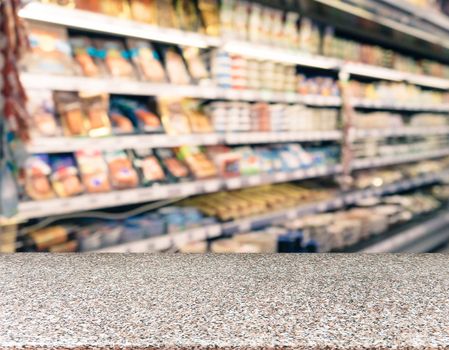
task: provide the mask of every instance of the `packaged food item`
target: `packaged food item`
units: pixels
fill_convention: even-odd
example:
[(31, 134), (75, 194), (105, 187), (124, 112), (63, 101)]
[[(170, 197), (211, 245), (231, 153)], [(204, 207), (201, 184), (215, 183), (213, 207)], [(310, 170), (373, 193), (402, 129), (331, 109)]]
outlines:
[(51, 169), (49, 160), (49, 156), (45, 154), (37, 154), (32, 156), (31, 156), (26, 160), (24, 165), (25, 185), (25, 192), (31, 199), (36, 200), (40, 200), (53, 198), (55, 195), (51, 186), (50, 182), (49, 177), (51, 173)]
[(186, 62), (191, 76), (195, 81), (196, 83), (200, 83), (202, 84), (210, 82), (210, 76), (203, 59), (202, 54), (199, 48), (191, 47), (184, 47), (182, 50), (183, 56)]
[(191, 171), (195, 178), (200, 179), (208, 178), (213, 177), (217, 175), (217, 169), (211, 160), (203, 153), (199, 147), (193, 146), (183, 146), (179, 148), (177, 153), (179, 158), (186, 163)]
[(127, 43), (128, 49), (130, 50), (131, 58), (135, 65), (138, 71), (139, 76), (142, 80), (154, 82), (165, 82), (166, 80), (165, 72), (159, 54), (149, 42), (144, 40), (134, 39), (128, 38)]
[(111, 124), (109, 119), (108, 112), (109, 99), (107, 94), (101, 94), (84, 92), (80, 92), (80, 97), (83, 109), (89, 125), (88, 134), (93, 137), (104, 136), (111, 134)]
[(243, 146), (245, 147), (237, 147), (233, 150), (240, 154), (239, 169), (241, 175), (249, 175), (256, 174), (260, 173), (261, 169), (261, 160), (259, 156), (249, 147)]
[(105, 153), (105, 158), (108, 165), (108, 170), (111, 184), (113, 188), (118, 189), (124, 189), (137, 187), (139, 183), (138, 175), (135, 169), (133, 168), (132, 163), (124, 151), (112, 151)]
[(183, 99), (182, 102), (183, 109), (189, 121), (191, 131), (194, 133), (210, 133), (214, 131), (212, 125), (210, 118), (201, 108), (199, 100), (187, 99)]
[(299, 17), (299, 13), (293, 12), (287, 12), (285, 19), (285, 22), (283, 28), (283, 32), (282, 37), (285, 41), (285, 45), (290, 48), (297, 48), (299, 44), (299, 34), (298, 25)]
[(33, 246), (38, 251), (44, 251), (55, 245), (61, 244), (67, 241), (69, 234), (68, 230), (63, 226), (53, 226), (46, 228), (37, 230), (29, 234), (29, 237), (32, 241), (27, 243)]
[(75, 60), (78, 64), (81, 74), (88, 77), (94, 77), (103, 76), (105, 73), (103, 65), (99, 64), (101, 61), (97, 59), (97, 52), (92, 42), (89, 38), (81, 36), (70, 37), (70, 42)]
[(53, 100), (52, 92), (48, 90), (43, 90), (27, 89), (28, 105), (28, 109), (31, 119), (31, 125), (32, 127), (31, 132), (33, 136), (49, 137), (59, 135), (61, 131), (56, 122), (55, 115), (54, 101)]
[(68, 40), (67, 29), (60, 26), (54, 26), (31, 21), (28, 26), (29, 34), (29, 41), (31, 49), (29, 53), (25, 57), (22, 63), (26, 71), (36, 73), (40, 73), (60, 75), (73, 75), (73, 64), (70, 45)]
[(162, 27), (177, 28), (178, 28), (178, 23), (176, 15), (174, 9), (173, 5), (173, 1), (169, 0), (156, 0), (157, 12), (158, 25)]
[(179, 28), (188, 31), (194, 31), (194, 32), (198, 31), (200, 27), (200, 23), (194, 2), (190, 0), (175, 0), (175, 8), (176, 14), (178, 21)]
[(56, 194), (60, 197), (70, 197), (82, 193), (84, 189), (78, 175), (78, 169), (76, 166), (75, 160), (72, 154), (59, 154), (57, 155), (52, 155), (50, 158), (50, 162), (52, 170), (51, 180), (53, 188)]
[(157, 115), (153, 113), (143, 104), (136, 100), (123, 98), (114, 99), (114, 106), (119, 109), (122, 113), (137, 124), (142, 131), (149, 133), (155, 133), (163, 131), (162, 127), (161, 122)]
[(156, 149), (155, 153), (159, 159), (167, 175), (171, 181), (185, 181), (190, 179), (190, 174), (188, 169), (185, 164), (178, 159), (172, 149)]
[(63, 128), (64, 136), (82, 136), (86, 135), (89, 128), (89, 124), (87, 118), (85, 117), (79, 97), (77, 93), (71, 92), (64, 92), (56, 91), (53, 95), (57, 111), (60, 117)]
[(253, 42), (257, 42), (256, 43), (261, 41), (261, 37), (262, 31), (261, 29), (262, 25), (262, 6), (259, 4), (255, 3), (251, 3), (250, 5), (250, 9), (251, 9), (249, 18), (248, 27), (248, 37), (249, 41)]
[(100, 11), (104, 14), (111, 16), (129, 19), (131, 16), (131, 14), (128, 1), (126, 0), (102, 0), (104, 1), (99, 1), (100, 3)]
[(198, 6), (200, 13), (205, 29), (206, 35), (216, 36), (220, 36), (220, 20), (219, 15), (218, 0), (198, 0)]
[(219, 174), (224, 177), (232, 177), (240, 175), (240, 164), (239, 164), (241, 157), (239, 153), (235, 152), (227, 146), (218, 145), (216, 146), (211, 146), (207, 148), (207, 152), (208, 156), (212, 159), (218, 169)]
[(109, 74), (111, 76), (115, 78), (128, 78), (132, 79), (136, 77), (135, 76), (133, 67), (131, 63), (127, 57), (129, 56), (125, 49), (124, 44), (119, 40), (109, 40), (97, 39), (94, 41), (98, 56), (103, 60)]
[(174, 135), (187, 134), (191, 132), (188, 119), (183, 109), (182, 105), (181, 100), (168, 98), (163, 97), (158, 99), (158, 104), (161, 117), (162, 123), (167, 134)]
[[(94, 12), (101, 12), (101, 1), (83, 0), (74, 0), (75, 2), (75, 7), (78, 9)], [(68, 0), (70, 1), (72, 0)]]
[(141, 177), (141, 182), (145, 185), (151, 185), (151, 184), (164, 182), (166, 178), (164, 171), (157, 158), (154, 154), (152, 150), (146, 150), (140, 149), (138, 150), (134, 150), (134, 164), (137, 169), (140, 169)]
[(93, 193), (106, 192), (111, 190), (108, 174), (108, 168), (101, 151), (96, 150), (84, 149), (76, 152), (76, 158), (79, 168), (81, 174), (81, 178), (85, 188), (88, 193)]
[(131, 0), (130, 5), (131, 15), (134, 20), (154, 25), (157, 24), (157, 13), (156, 0)]
[(168, 77), (171, 83), (181, 85), (185, 85), (190, 83), (190, 78), (188, 73), (184, 62), (182, 56), (178, 53), (174, 47), (172, 47), (165, 50), (165, 65)]
[(126, 116), (119, 110), (115, 108), (111, 108), (110, 112), (109, 113), (112, 124), (113, 133), (117, 135), (126, 134), (131, 134), (135, 132), (136, 130), (135, 123)]

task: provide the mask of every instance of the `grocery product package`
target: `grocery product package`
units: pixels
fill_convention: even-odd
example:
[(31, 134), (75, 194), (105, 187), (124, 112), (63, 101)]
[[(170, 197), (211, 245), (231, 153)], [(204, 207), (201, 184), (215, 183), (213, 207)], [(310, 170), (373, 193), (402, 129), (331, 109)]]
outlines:
[(132, 160), (128, 156), (125, 151), (110, 151), (105, 153), (105, 157), (108, 167), (109, 178), (111, 184), (114, 189), (121, 189), (134, 188), (139, 185), (139, 178), (137, 172), (134, 168), (132, 164)]
[(31, 156), (25, 161), (24, 168), (25, 191), (28, 197), (35, 200), (49, 199), (55, 196), (50, 180), (51, 169), (49, 156), (45, 154), (36, 154)]
[(64, 75), (74, 75), (73, 62), (66, 28), (58, 26), (33, 22), (28, 25), (29, 35), (29, 41), (31, 49), (29, 53), (24, 58), (21, 63), (25, 71), (33, 73)]
[(139, 77), (141, 80), (161, 83), (166, 81), (166, 74), (159, 54), (153, 46), (152, 44), (147, 41), (138, 39), (128, 38), (126, 42), (130, 53), (131, 58), (137, 69)]
[(69, 197), (77, 195), (84, 191), (84, 187), (81, 182), (79, 176), (79, 172), (74, 158), (72, 154), (59, 154), (55, 155), (50, 155), (50, 163), (52, 171), (51, 178), (52, 185), (55, 192), (59, 197)]
[(85, 150), (80, 150), (75, 153), (82, 181), (87, 193), (93, 193), (106, 192), (111, 190), (107, 165), (101, 151), (97, 150), (83, 149)]

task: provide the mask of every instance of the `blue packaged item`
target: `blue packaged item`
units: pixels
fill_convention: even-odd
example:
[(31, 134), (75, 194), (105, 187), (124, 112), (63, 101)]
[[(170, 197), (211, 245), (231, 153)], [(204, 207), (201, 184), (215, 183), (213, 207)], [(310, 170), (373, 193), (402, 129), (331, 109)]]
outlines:
[(145, 238), (144, 237), (144, 235), (143, 230), (141, 226), (140, 220), (135, 218), (130, 218), (126, 220), (125, 219), (123, 226), (122, 241), (124, 242), (128, 242), (137, 240)]
[(165, 222), (167, 233), (171, 233), (180, 232), (185, 229), (185, 218), (181, 208), (177, 207), (167, 207), (159, 210), (159, 212), (162, 216)]

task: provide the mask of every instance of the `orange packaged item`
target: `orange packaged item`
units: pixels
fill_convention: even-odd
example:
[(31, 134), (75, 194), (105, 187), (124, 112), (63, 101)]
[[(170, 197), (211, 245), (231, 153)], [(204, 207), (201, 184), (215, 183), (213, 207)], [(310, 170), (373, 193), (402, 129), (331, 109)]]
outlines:
[(94, 1), (90, 0), (90, 2), (100, 2), (100, 11), (104, 14), (115, 17), (125, 18), (127, 19), (131, 18), (131, 15), (128, 1), (126, 0), (96, 0)]
[(82, 110), (81, 103), (77, 94), (70, 92), (54, 92), (54, 99), (57, 111), (60, 117), (63, 127), (64, 135), (69, 136), (82, 136), (86, 135), (89, 125), (87, 120)]
[(178, 157), (182, 160), (186, 162), (195, 178), (199, 179), (208, 178), (212, 177), (217, 176), (217, 169), (213, 162), (202, 152), (199, 147), (193, 146), (183, 146), (179, 148)]
[(80, 96), (84, 112), (88, 120), (89, 126), (88, 135), (94, 137), (110, 135), (111, 133), (111, 125), (108, 114), (108, 108), (109, 102), (108, 95), (104, 94), (89, 93), (85, 92), (80, 92)]
[(25, 162), (24, 168), (25, 178), (25, 192), (31, 199), (36, 200), (40, 200), (53, 198), (55, 195), (51, 186), (50, 182), (49, 177), (51, 170), (49, 163), (49, 156), (45, 154), (41, 154), (39, 155), (34, 155), (28, 158)]
[(115, 189), (120, 189), (133, 188), (138, 186), (139, 183), (137, 171), (133, 168), (131, 160), (129, 159), (124, 151), (117, 151), (115, 152), (107, 152), (105, 156), (108, 166), (110, 181), (112, 185)]
[(115, 134), (129, 134), (134, 133), (135, 129), (133, 124), (130, 119), (125, 116), (119, 112), (114, 110), (111, 110), (110, 115), (111, 120), (113, 124), (113, 130)]
[(202, 111), (200, 105), (199, 101), (191, 99), (183, 99), (182, 102), (183, 109), (187, 116), (189, 121), (190, 126), (192, 133), (212, 133), (214, 130), (209, 116)]
[(52, 156), (50, 159), (52, 171), (51, 179), (54, 190), (59, 197), (69, 197), (77, 195), (83, 192), (84, 189), (78, 176), (78, 170), (74, 158), (71, 154), (60, 154)]
[(79, 167), (81, 175), (82, 181), (85, 187), (87, 192), (92, 193), (106, 192), (111, 190), (110, 182), (109, 181), (107, 164), (106, 163), (101, 152), (97, 150), (81, 150), (76, 152), (76, 157)]
[(70, 42), (75, 59), (79, 66), (82, 75), (89, 77), (96, 77), (104, 75), (104, 68), (98, 66), (96, 59), (96, 50), (93, 45), (90, 39), (86, 37), (71, 37)]
[(157, 11), (156, 0), (130, 0), (131, 13), (133, 20), (139, 21), (154, 25), (157, 24)]
[(61, 244), (67, 241), (69, 234), (68, 230), (62, 226), (54, 226), (34, 231), (31, 233), (29, 235), (37, 251), (44, 251), (55, 245)]

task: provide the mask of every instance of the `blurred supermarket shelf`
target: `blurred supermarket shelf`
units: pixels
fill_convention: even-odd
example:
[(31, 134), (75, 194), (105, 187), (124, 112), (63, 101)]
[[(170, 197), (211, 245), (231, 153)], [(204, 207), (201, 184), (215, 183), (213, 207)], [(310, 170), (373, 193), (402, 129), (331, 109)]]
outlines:
[(449, 213), (443, 210), (437, 217), (433, 217), (419, 224), (415, 225), (410, 228), (400, 232), (387, 239), (369, 246), (361, 250), (360, 252), (367, 253), (390, 253), (398, 252), (419, 253), (428, 252), (442, 244), (449, 239), (449, 231), (448, 227), (449, 221)]
[(357, 129), (352, 131), (351, 134), (354, 139), (371, 138), (378, 138), (400, 136), (411, 136), (442, 135), (449, 134), (449, 126), (440, 126), (436, 127), (426, 126), (422, 126), (420, 127), (401, 127), (389, 129)]
[(434, 150), (416, 153), (405, 154), (401, 154), (393, 156), (385, 157), (379, 157), (362, 159), (358, 159), (354, 160), (352, 164), (352, 168), (356, 170), (361, 169), (379, 167), (390, 165), (406, 163), (435, 158), (447, 156), (449, 155), (449, 148), (443, 148), (445, 149)]
[[(21, 9), (19, 14), (22, 18), (87, 30), (123, 36), (140, 38), (179, 45), (199, 47), (219, 47), (228, 52), (246, 57), (283, 63), (332, 70), (341, 70), (349, 74), (395, 81), (407, 81), (413, 84), (442, 89), (449, 89), (449, 80), (430, 76), (413, 74), (386, 68), (356, 63), (346, 63), (339, 59), (310, 54), (300, 51), (228, 39), (174, 29), (157, 27), (139, 22), (109, 16), (101, 14), (54, 5), (36, 2), (31, 2)], [(118, 81), (112, 85), (110, 79), (106, 80), (92, 79), (86, 87), (92, 89), (117, 93), (141, 94), (145, 95), (165, 93), (187, 95), (193, 97), (217, 98), (213, 94), (217, 92), (209, 87), (174, 87), (169, 84), (145, 84), (129, 81)], [(76, 81), (61, 80), (53, 86), (63, 90), (81, 90), (86, 81), (81, 78)], [(330, 0), (318, 0), (329, 5), (337, 7), (346, 11), (353, 7), (340, 1)], [(44, 88), (50, 84), (45, 80), (38, 80), (35, 85), (41, 84)], [(433, 35), (427, 34), (425, 40), (435, 42)], [(393, 21), (388, 20), (393, 27), (404, 26)], [(423, 37), (423, 32), (415, 30), (416, 37)], [(441, 40), (436, 41), (441, 45)], [(147, 92), (141, 92), (149, 88)]]
[(226, 179), (216, 179), (202, 180), (165, 185), (158, 185), (150, 187), (133, 189), (95, 194), (86, 194), (75, 197), (65, 198), (60, 198), (38, 201), (26, 201), (19, 204), (18, 214), (16, 218), (17, 221), (54, 215), (61, 215), (71, 213), (118, 206), (142, 203), (153, 201), (178, 198), (207, 193), (211, 193), (226, 189), (235, 189), (260, 185), (262, 184), (283, 182), (335, 175), (341, 172), (341, 165), (335, 165), (333, 166), (323, 166), (306, 169), (301, 169), (290, 172), (280, 172), (269, 174), (261, 174), (237, 177)]
[(140, 82), (142, 81), (108, 78), (92, 78), (76, 76), (52, 76), (37, 74), (21, 73), (21, 80), (24, 86), (28, 89), (44, 89), (66, 91), (92, 91), (97, 92), (99, 91), (114, 94), (139, 95), (146, 96), (173, 96), (199, 98), (214, 99), (219, 98), (219, 90), (214, 87), (208, 86), (180, 85)]
[(227, 236), (246, 232), (263, 228), (280, 221), (289, 220), (308, 215), (340, 209), (347, 205), (353, 204), (361, 199), (404, 191), (438, 182), (441, 174), (428, 174), (417, 178), (404, 180), (378, 188), (373, 188), (338, 194), (333, 198), (326, 200), (299, 206), (269, 213), (236, 220), (226, 223), (188, 230), (183, 232), (155, 237), (105, 248), (95, 252), (137, 252), (160, 251), (178, 247), (191, 242), (196, 242), (211, 238), (215, 238), (223, 235)]
[(19, 16), (29, 20), (33, 20), (97, 32), (101, 32), (116, 35), (139, 38), (180, 45), (199, 47), (219, 46), (220, 42), (220, 38), (203, 35), (198, 33), (190, 32), (168, 28), (163, 28), (138, 22), (86, 11), (73, 9), (56, 5), (33, 2), (28, 4), (19, 11)]
[(377, 100), (361, 99), (357, 99), (355, 98), (351, 100), (351, 104), (356, 108), (381, 109), (386, 109), (402, 111), (410, 111), (421, 112), (425, 111), (430, 112), (449, 112), (449, 104), (425, 104), (415, 103), (411, 101), (403, 102), (396, 102)]
[(342, 132), (338, 130), (331, 130), (329, 131), (308, 131), (286, 132), (242, 132), (218, 133), (190, 134), (173, 136), (164, 134), (156, 134), (117, 136), (98, 138), (55, 137), (47, 138), (36, 138), (29, 142), (26, 148), (28, 153), (32, 154), (41, 153), (53, 153), (72, 152), (82, 149), (93, 149), (105, 151), (109, 151), (127, 149), (143, 149), (167, 147), (177, 147), (185, 145), (195, 145), (240, 144), (275, 143), (280, 142), (325, 141), (340, 140), (342, 137)]
[(208, 99), (218, 99), (242, 101), (258, 101), (307, 104), (312, 106), (337, 107), (341, 105), (341, 98), (336, 96), (302, 95), (291, 92), (281, 92), (223, 89), (214, 86), (204, 85), (180, 85), (153, 83), (129, 80), (106, 78), (108, 79), (82, 77), (76, 76), (52, 76), (28, 73), (21, 73), (21, 81), (27, 89), (44, 89), (64, 91), (83, 91), (106, 92), (112, 94), (141, 95), (139, 96), (169, 96), (186, 97)]

